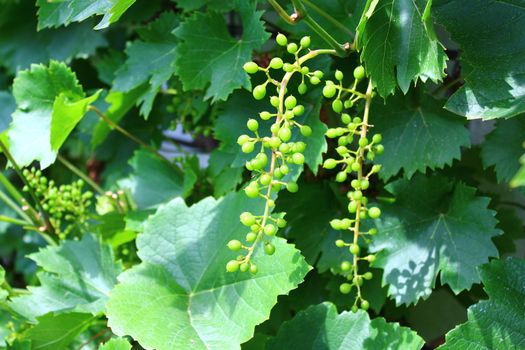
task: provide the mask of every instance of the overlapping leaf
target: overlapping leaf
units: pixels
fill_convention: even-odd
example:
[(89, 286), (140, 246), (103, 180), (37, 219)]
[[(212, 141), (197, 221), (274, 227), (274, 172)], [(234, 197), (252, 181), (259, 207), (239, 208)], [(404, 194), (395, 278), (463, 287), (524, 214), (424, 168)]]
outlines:
[(234, 38), (229, 34), (222, 13), (210, 11), (206, 13), (198, 12), (184, 22), (174, 32), (181, 41), (176, 50), (176, 65), (177, 73), (183, 84), (185, 90), (197, 89), (201, 90), (206, 89), (205, 98), (214, 101), (226, 99), (233, 90), (242, 87), (249, 89), (251, 85), (246, 73), (241, 69), (244, 63), (251, 60), (253, 50), (262, 46), (269, 36), (265, 31), (263, 24), (260, 20), (262, 12), (256, 11), (255, 2), (249, 1), (237, 1), (235, 7), (241, 18), (243, 26), (243, 33), (241, 38)]
[(136, 0), (97, 0), (93, 1), (77, 0), (63, 0), (59, 1), (37, 0), (37, 5), (39, 8), (38, 15), (39, 19), (38, 24), (39, 29), (50, 27), (57, 27), (63, 25), (67, 25), (73, 22), (80, 22), (92, 16), (99, 15), (103, 15), (103, 17), (94, 29), (102, 29), (117, 21), (122, 15)]
[(114, 338), (102, 345), (99, 349), (100, 350), (130, 350), (131, 348), (131, 344), (126, 340), (122, 338)]
[(497, 222), (494, 216), (495, 212), (486, 208), (489, 202), (488, 198), (475, 196), (475, 189), (460, 183), (455, 184), (446, 178), (441, 176), (425, 177), (419, 175), (410, 180), (397, 180), (386, 187), (396, 198), (395, 203), (381, 205), (383, 213), (377, 224), (379, 232), (372, 242), (371, 251), (379, 252), (375, 265), (384, 269), (383, 281), (389, 286), (389, 294), (395, 298), (397, 304), (414, 304), (420, 297), (428, 297), (439, 272), (441, 284), (448, 284), (455, 293), (470, 288), (473, 283), (479, 282), (479, 274), (475, 268), (498, 254), (491, 238), (501, 233), (495, 226)]
[(396, 323), (388, 323), (382, 317), (371, 320), (365, 311), (360, 310), (356, 313), (346, 311), (338, 314), (336, 308), (333, 304), (326, 302), (308, 308), (300, 312), (291, 320), (281, 326), (276, 337), (270, 340), (267, 345), (267, 350), (280, 349), (294, 349), (292, 348), (323, 350), (339, 349), (352, 350), (374, 350), (378, 349), (401, 350), (419, 350), (425, 342), (413, 331)]
[(466, 84), (457, 91), (447, 102), (446, 108), (455, 113), (471, 118), (489, 119), (514, 116), (525, 111), (525, 42), (522, 38), (525, 25), (525, 7), (522, 2), (483, 0), (477, 0), (465, 2), (448, 0), (436, 0), (434, 4), (434, 16), (436, 21), (444, 26), (451, 36), (461, 47), (462, 75), (465, 79)]
[(377, 162), (382, 165), (380, 176), (387, 179), (395, 175), (402, 170), (404, 175), (409, 178), (418, 171), (424, 173), (428, 169), (441, 168), (445, 165), (450, 165), (454, 159), (460, 159), (460, 148), (470, 145), (470, 138), (464, 119), (442, 109), (441, 104), (429, 97), (424, 97), (415, 103), (410, 98), (397, 95), (388, 99), (386, 106), (381, 100), (372, 106), (371, 122), (374, 126), (371, 132), (383, 134), (384, 155), (377, 157)]
[(371, 6), (367, 8), (358, 26), (357, 40), (358, 48), (361, 52), (361, 59), (364, 63), (367, 73), (372, 79), (374, 85), (381, 96), (385, 97), (394, 92), (397, 84), (405, 94), (413, 81), (416, 83), (417, 79), (439, 81), (444, 74), (446, 56), (443, 49), (437, 40), (429, 16), (429, 12), (432, 2), (423, 0), (389, 0), (385, 1), (368, 1)]
[(9, 131), (10, 149), (15, 159), (22, 167), (36, 160), (40, 161), (41, 167), (45, 168), (54, 162), (57, 151), (75, 126), (85, 113), (88, 106), (98, 97), (98, 93), (90, 97), (86, 97), (73, 72), (64, 64), (52, 60), (49, 66), (39, 65), (32, 65), (30, 70), (23, 71), (18, 74), (13, 84), (13, 92), (17, 105)]
[(110, 291), (116, 282), (116, 278), (121, 270), (120, 264), (115, 262), (112, 251), (110, 246), (102, 243), (88, 233), (79, 241), (67, 241), (56, 247), (51, 246), (29, 256), (33, 260), (44, 270), (37, 274), (41, 285), (37, 287), (28, 287), (31, 294), (13, 298), (10, 306), (13, 310), (31, 321), (35, 322), (37, 318), (51, 312), (58, 313), (75, 312), (96, 314), (104, 310), (104, 306)]
[(255, 275), (225, 272), (225, 263), (234, 257), (225, 247), (229, 240), (242, 238), (247, 230), (236, 220), (243, 210), (262, 210), (261, 201), (247, 199), (242, 193), (233, 193), (220, 200), (207, 198), (188, 208), (181, 199), (176, 199), (159, 209), (157, 213), (148, 219), (144, 232), (137, 239), (138, 253), (143, 263), (119, 276), (120, 283), (112, 293), (107, 309), (110, 327), (118, 335), (130, 335), (147, 349), (169, 350), (176, 348), (209, 349), (240, 349), (239, 344), (248, 340), (253, 334), (253, 328), (267, 318), (279, 295), (287, 293), (298, 285), (310, 268), (297, 250), (280, 238), (272, 239), (277, 251), (273, 256), (267, 256), (259, 249), (253, 258), (260, 271)]
[(481, 301), (468, 309), (468, 321), (460, 325), (446, 335), (446, 343), (438, 349), (443, 350), (478, 350), (491, 349), (496, 350), (521, 349), (525, 347), (525, 303), (525, 261), (517, 258), (509, 258), (505, 260), (495, 260), (488, 264), (481, 267), (479, 272), (489, 299)]

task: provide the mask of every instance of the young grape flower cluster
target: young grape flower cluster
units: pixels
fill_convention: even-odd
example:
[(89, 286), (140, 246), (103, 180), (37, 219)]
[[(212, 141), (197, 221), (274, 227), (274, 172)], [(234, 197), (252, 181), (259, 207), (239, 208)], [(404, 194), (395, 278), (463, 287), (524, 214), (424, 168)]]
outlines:
[[(337, 149), (338, 159), (330, 158), (325, 160), (323, 167), (330, 170), (340, 166), (340, 170), (336, 176), (336, 181), (342, 183), (351, 178), (350, 189), (347, 193), (349, 203), (347, 208), (351, 218), (334, 219), (330, 223), (333, 229), (353, 232), (353, 239), (349, 242), (339, 238), (335, 243), (339, 248), (347, 248), (354, 258), (351, 262), (346, 260), (341, 263), (340, 268), (348, 281), (340, 285), (340, 291), (344, 294), (350, 293), (355, 286), (356, 290), (356, 297), (352, 310), (357, 312), (358, 306), (365, 310), (369, 309), (369, 302), (361, 297), (361, 287), (365, 280), (370, 280), (373, 276), (371, 272), (360, 273), (358, 263), (363, 260), (371, 264), (375, 259), (375, 255), (360, 256), (361, 250), (358, 238), (376, 235), (377, 231), (374, 227), (363, 232), (361, 222), (367, 218), (376, 219), (380, 217), (382, 211), (377, 207), (368, 205), (368, 199), (364, 193), (370, 186), (370, 177), (380, 171), (380, 165), (365, 166), (365, 159), (371, 161), (378, 155), (383, 154), (384, 148), (381, 144), (382, 136), (378, 134), (373, 135), (370, 141), (367, 134), (370, 127), (368, 123), (369, 112), (372, 95), (372, 86), (369, 81), (367, 92), (364, 94), (356, 90), (358, 82), (364, 78), (365, 74), (363, 67), (359, 66), (353, 71), (354, 81), (352, 88), (344, 88), (342, 84), (343, 72), (337, 71), (335, 77), (338, 83), (327, 81), (322, 94), (328, 98), (333, 98), (332, 109), (340, 115), (340, 120), (344, 126), (328, 129), (325, 135), (329, 138), (337, 140)], [(352, 107), (358, 100), (365, 100), (363, 118), (351, 116), (344, 110)], [(350, 96), (342, 102), (344, 95)]]
[[(275, 236), (278, 231), (286, 226), (286, 222), (283, 218), (284, 214), (270, 214), (275, 204), (274, 199), (277, 192), (284, 188), (293, 193), (298, 191), (298, 185), (292, 181), (284, 181), (290, 170), (289, 165), (303, 165), (305, 161), (304, 152), (307, 146), (303, 141), (292, 142), (294, 130), (298, 130), (303, 136), (308, 137), (312, 132), (311, 128), (298, 122), (295, 118), (304, 114), (305, 110), (304, 106), (298, 103), (297, 98), (288, 92), (287, 85), (294, 74), (300, 74), (301, 82), (298, 86), (298, 94), (306, 94), (308, 87), (306, 81), (313, 85), (319, 84), (323, 75), (321, 71), (311, 71), (304, 63), (320, 54), (334, 54), (335, 50), (308, 50), (310, 43), (310, 37), (303, 37), (298, 44), (291, 42), (282, 34), (278, 34), (276, 40), (278, 45), (286, 47), (286, 51), (294, 57), (293, 63), (285, 63), (281, 57), (273, 57), (268, 67), (262, 67), (254, 62), (249, 62), (244, 65), (244, 69), (248, 74), (264, 73), (267, 78), (265, 82), (253, 88), (252, 94), (257, 101), (266, 98), (268, 86), (274, 85), (275, 95), (269, 96), (270, 104), (276, 109), (272, 112), (264, 111), (259, 114), (260, 121), (272, 121), (269, 135), (261, 135), (259, 121), (255, 119), (248, 119), (247, 126), (252, 135), (244, 134), (237, 139), (243, 153), (251, 154), (256, 150), (257, 154), (246, 163), (246, 168), (253, 173), (252, 179), (243, 191), (249, 198), (262, 198), (265, 202), (264, 212), (258, 215), (246, 211), (240, 215), (240, 222), (250, 229), (245, 238), (245, 245), (238, 240), (233, 240), (228, 243), (228, 248), (236, 252), (242, 250), (246, 253), (227, 263), (226, 270), (230, 272), (238, 271), (256, 273), (258, 269), (251, 259), (259, 242), (263, 243), (265, 254), (273, 255), (276, 247), (269, 241), (270, 237)], [(279, 81), (271, 77), (272, 71), (284, 71), (284, 76)], [(308, 51), (301, 56), (306, 49)]]
[[(32, 168), (30, 170), (24, 169), (23, 174), (37, 198), (40, 202), (45, 212), (49, 214), (49, 219), (60, 239), (63, 239), (74, 230), (74, 228), (85, 223), (88, 215), (88, 209), (91, 204), (91, 200), (93, 193), (89, 191), (83, 191), (84, 182), (79, 180), (70, 184), (57, 186), (53, 180), (48, 180), (38, 169)], [(27, 193), (30, 189), (25, 185), (23, 191)]]

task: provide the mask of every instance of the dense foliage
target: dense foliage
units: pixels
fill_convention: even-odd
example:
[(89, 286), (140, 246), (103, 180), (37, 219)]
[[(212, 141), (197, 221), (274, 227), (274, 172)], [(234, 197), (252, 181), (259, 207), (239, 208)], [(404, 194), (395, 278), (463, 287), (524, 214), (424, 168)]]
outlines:
[(525, 6), (522, 1), (462, 0), (320, 0), (230, 0), (92, 0), (0, 0), (0, 153), (0, 349), (91, 349), (114, 350), (147, 349), (372, 349), (525, 349), (525, 249), (524, 240), (525, 130)]

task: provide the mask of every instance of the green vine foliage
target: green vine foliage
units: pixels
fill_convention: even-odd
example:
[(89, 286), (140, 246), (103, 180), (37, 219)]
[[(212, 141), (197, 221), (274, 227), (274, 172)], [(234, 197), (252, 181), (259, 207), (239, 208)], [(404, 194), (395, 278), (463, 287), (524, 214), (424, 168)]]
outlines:
[(302, 0), (172, 0), (58, 1), (0, 0), (0, 350), (131, 350), (210, 350), (337, 349), (362, 350), (449, 349), (454, 350), (525, 349), (525, 282), (524, 217), (525, 153), (523, 5), (519, 1), (399, 0), (320, 1)]

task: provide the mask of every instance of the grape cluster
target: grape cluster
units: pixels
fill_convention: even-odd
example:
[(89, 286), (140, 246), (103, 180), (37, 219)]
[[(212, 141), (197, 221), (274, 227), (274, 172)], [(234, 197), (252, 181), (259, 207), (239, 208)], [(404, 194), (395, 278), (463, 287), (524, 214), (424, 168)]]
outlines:
[[(379, 134), (372, 135), (371, 141), (367, 136), (369, 128), (368, 117), (372, 92), (372, 87), (370, 83), (366, 93), (364, 94), (356, 90), (357, 85), (360, 80), (364, 79), (365, 73), (362, 66), (358, 66), (353, 72), (354, 82), (352, 88), (344, 88), (342, 84), (343, 72), (337, 71), (335, 77), (338, 83), (327, 81), (322, 94), (328, 98), (333, 98), (332, 109), (339, 114), (343, 126), (327, 129), (326, 137), (337, 140), (337, 149), (338, 159), (330, 158), (324, 161), (323, 168), (332, 169), (339, 167), (339, 171), (336, 176), (336, 181), (342, 183), (350, 179), (350, 189), (347, 193), (349, 218), (335, 219), (330, 222), (333, 229), (353, 232), (353, 238), (350, 242), (340, 239), (335, 242), (336, 246), (342, 248), (347, 248), (353, 257), (352, 261), (344, 260), (339, 267), (348, 281), (340, 285), (340, 291), (344, 294), (350, 293), (355, 286), (356, 290), (356, 298), (352, 309), (355, 313), (359, 306), (366, 311), (369, 307), (369, 302), (361, 297), (361, 287), (365, 280), (370, 280), (373, 276), (371, 272), (360, 273), (358, 263), (364, 261), (371, 263), (376, 259), (375, 255), (360, 256), (361, 250), (359, 243), (359, 237), (365, 238), (377, 234), (377, 229), (372, 228), (363, 232), (361, 222), (367, 218), (376, 219), (380, 217), (382, 211), (377, 207), (368, 205), (368, 199), (364, 193), (370, 186), (370, 177), (380, 171), (381, 166), (376, 164), (370, 167), (365, 164), (366, 160), (370, 161), (385, 151), (381, 141), (383, 137)], [(350, 108), (360, 100), (365, 100), (363, 118), (350, 116), (345, 110)], [(345, 95), (350, 96), (342, 102)]]
[[(80, 180), (73, 182), (70, 184), (57, 186), (53, 180), (48, 180), (38, 169), (32, 168), (30, 169), (24, 169), (23, 174), (32, 190), (41, 204), (44, 211), (49, 214), (49, 220), (59, 238), (63, 239), (77, 227), (86, 223), (88, 216), (88, 209), (91, 204), (91, 200), (93, 193), (89, 191), (83, 191), (84, 181)], [(26, 185), (23, 189), (24, 193), (30, 190)]]
[[(260, 120), (265, 121), (272, 120), (271, 135), (261, 135), (258, 119), (247, 120), (247, 128), (253, 135), (244, 134), (237, 139), (243, 153), (250, 154), (257, 150), (257, 155), (245, 163), (246, 168), (252, 172), (252, 179), (244, 189), (245, 194), (250, 198), (262, 198), (265, 202), (264, 213), (257, 215), (246, 211), (240, 215), (240, 222), (250, 229), (245, 238), (245, 245), (238, 240), (233, 240), (228, 243), (228, 248), (235, 252), (242, 250), (246, 253), (227, 263), (226, 268), (227, 272), (243, 271), (257, 272), (257, 267), (252, 261), (252, 256), (258, 243), (262, 241), (265, 253), (271, 256), (275, 251), (275, 247), (268, 239), (274, 235), (287, 224), (283, 214), (270, 214), (275, 204), (274, 199), (277, 192), (284, 188), (293, 193), (298, 191), (298, 185), (292, 181), (284, 181), (290, 170), (289, 165), (302, 165), (305, 161), (304, 152), (307, 146), (303, 141), (291, 142), (295, 130), (305, 137), (311, 136), (312, 130), (308, 125), (301, 125), (295, 118), (304, 114), (305, 110), (304, 106), (298, 103), (297, 98), (288, 92), (287, 86), (293, 74), (300, 74), (302, 80), (297, 89), (299, 94), (305, 94), (308, 89), (307, 82), (313, 85), (319, 84), (324, 74), (320, 71), (311, 71), (304, 63), (320, 54), (335, 53), (331, 50), (308, 50), (310, 44), (310, 37), (303, 37), (298, 44), (291, 42), (282, 34), (278, 34), (276, 40), (278, 45), (286, 47), (286, 51), (294, 57), (294, 62), (288, 63), (279, 57), (272, 58), (268, 67), (262, 67), (254, 62), (249, 62), (244, 65), (244, 69), (248, 74), (265, 73), (267, 80), (253, 88), (252, 93), (256, 101), (266, 98), (268, 86), (274, 85), (275, 95), (269, 96), (270, 104), (276, 109), (272, 111), (262, 111), (259, 115)], [(279, 81), (271, 77), (272, 71), (284, 71), (284, 75)], [(307, 50), (305, 54), (300, 54)]]

